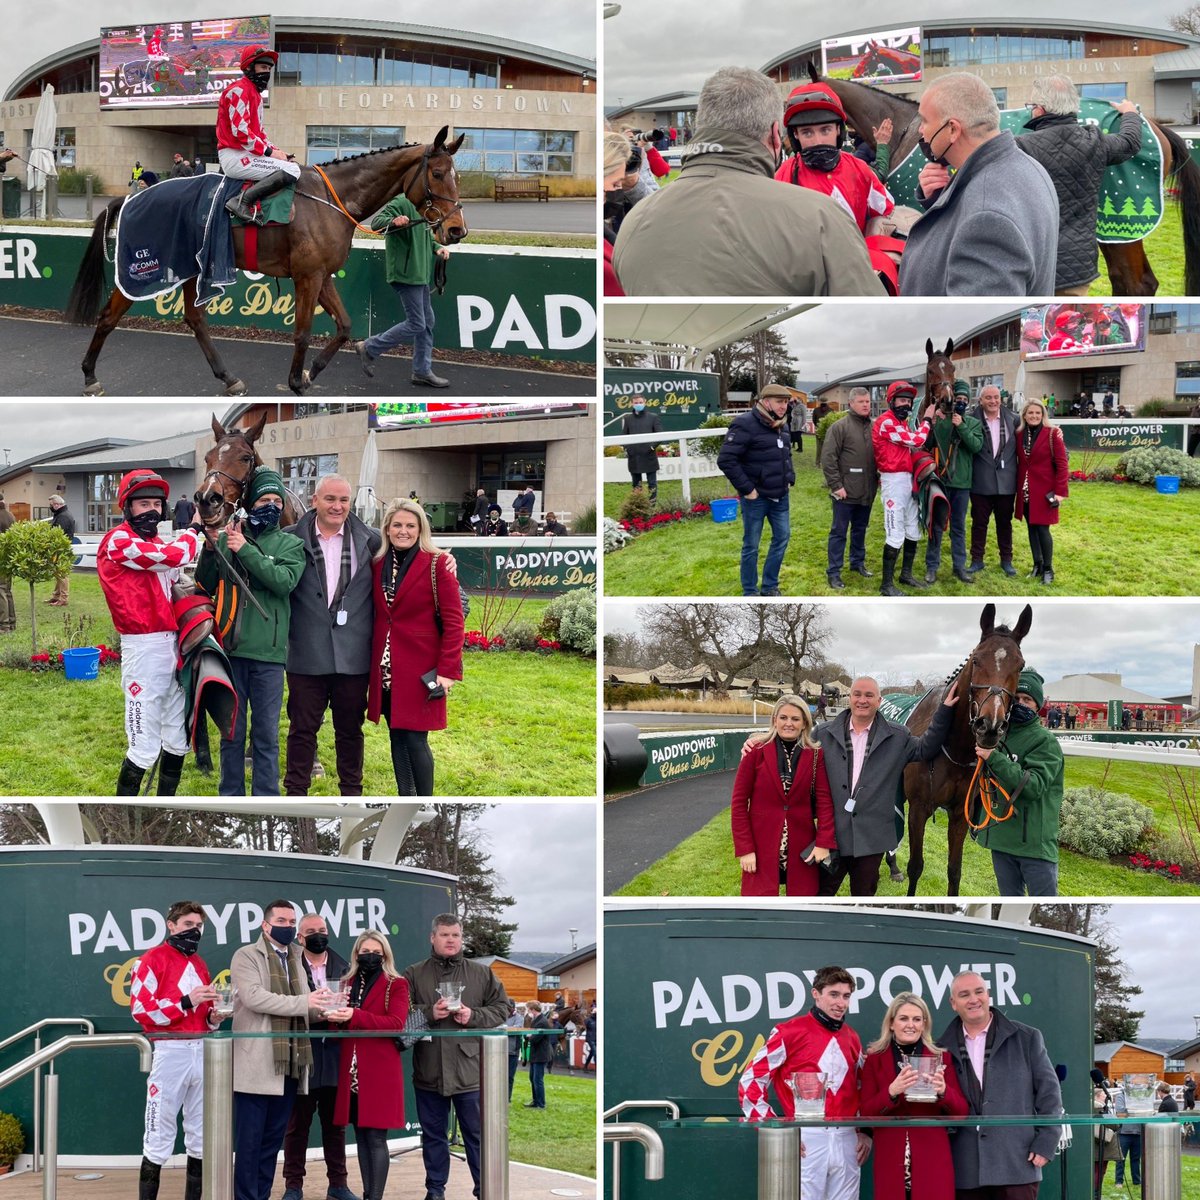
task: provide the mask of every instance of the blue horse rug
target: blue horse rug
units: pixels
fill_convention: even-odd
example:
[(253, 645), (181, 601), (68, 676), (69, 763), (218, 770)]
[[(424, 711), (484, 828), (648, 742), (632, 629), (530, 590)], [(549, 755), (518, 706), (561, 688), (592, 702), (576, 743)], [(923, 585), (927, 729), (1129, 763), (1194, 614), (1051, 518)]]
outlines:
[(224, 205), (245, 183), (213, 173), (165, 181), (134, 195), (124, 204), (118, 219), (115, 256), (115, 281), (122, 294), (132, 301), (147, 300), (171, 291), (187, 279), (197, 279), (197, 303), (203, 305), (220, 296), (237, 278), (231, 222)]

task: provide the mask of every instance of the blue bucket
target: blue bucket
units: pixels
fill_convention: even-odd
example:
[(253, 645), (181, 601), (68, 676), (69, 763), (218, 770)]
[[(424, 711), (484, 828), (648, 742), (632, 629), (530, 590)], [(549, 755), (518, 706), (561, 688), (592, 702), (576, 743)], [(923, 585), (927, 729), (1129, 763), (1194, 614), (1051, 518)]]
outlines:
[(712, 520), (716, 523), (725, 523), (735, 521), (738, 515), (739, 501), (735, 498), (724, 498), (711, 501), (710, 507)]
[(99, 667), (100, 652), (98, 648), (93, 647), (65, 649), (62, 653), (66, 678), (70, 680), (88, 680), (97, 678)]
[(1155, 481), (1156, 491), (1161, 494), (1178, 494), (1180, 490), (1181, 477), (1174, 475), (1155, 475)]

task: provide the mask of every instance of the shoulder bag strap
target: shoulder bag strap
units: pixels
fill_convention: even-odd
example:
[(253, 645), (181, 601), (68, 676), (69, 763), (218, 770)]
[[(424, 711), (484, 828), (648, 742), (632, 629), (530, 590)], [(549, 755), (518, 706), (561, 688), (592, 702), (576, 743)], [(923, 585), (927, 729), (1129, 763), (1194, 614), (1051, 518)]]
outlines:
[(434, 619), (439, 635), (443, 632), (443, 624), (440, 611), (437, 576), (437, 560), (438, 556), (436, 553), (431, 556), (431, 583), (433, 596), (434, 610)]

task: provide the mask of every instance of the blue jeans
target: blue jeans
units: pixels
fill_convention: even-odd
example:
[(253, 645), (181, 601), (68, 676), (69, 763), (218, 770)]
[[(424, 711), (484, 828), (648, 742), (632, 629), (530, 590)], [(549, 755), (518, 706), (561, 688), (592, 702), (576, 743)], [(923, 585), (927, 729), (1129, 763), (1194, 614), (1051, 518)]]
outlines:
[(539, 1108), (546, 1108), (544, 1078), (547, 1064), (543, 1062), (530, 1062), (529, 1067), (529, 1075), (531, 1087), (531, 1097), (533, 1105)]
[[(945, 488), (950, 508), (950, 530), (952, 566), (957, 570), (965, 569), (967, 562), (966, 525), (970, 496), (969, 488)], [(929, 529), (926, 556), (926, 570), (936, 572), (940, 564), (944, 528)]]
[(406, 320), (366, 340), (365, 351), (372, 359), (403, 343), (412, 342), (413, 348), (412, 371), (414, 375), (429, 375), (432, 370), (433, 333), (435, 322), (429, 285), (392, 283), (392, 287), (396, 292), (403, 308)]
[(865, 566), (865, 540), (871, 509), (869, 504), (855, 504), (832, 497), (832, 523), (828, 541), (828, 573), (840, 572), (842, 568), (848, 529), (850, 538), (850, 568)]
[(760, 497), (754, 500), (742, 497), (740, 501), (744, 532), (741, 556), (741, 583), (743, 595), (759, 595), (758, 574), (758, 554), (764, 520), (770, 523), (771, 542), (764, 562), (762, 576), (762, 589), (764, 593), (779, 586), (779, 572), (790, 536), (790, 519), (789, 498), (786, 494), (777, 501)]
[(251, 709), (250, 738), (252, 761), (252, 796), (280, 796), (279, 773), (279, 733), (284, 685), (284, 665), (230, 656), (231, 678), (238, 694), (238, 711), (231, 741), (222, 741), (220, 745), (220, 776), (219, 794), (225, 796), (245, 796), (245, 776), (244, 761), (248, 716)]
[(456, 1112), (465, 1147), (467, 1161), (474, 1183), (474, 1195), (479, 1196), (481, 1123), (480, 1116), (480, 1094), (477, 1090), (444, 1097), (436, 1092), (414, 1087), (418, 1118), (422, 1133), (422, 1153), (426, 1176), (425, 1185), (427, 1190), (444, 1191), (449, 1178), (450, 1160), (448, 1133), (451, 1104)]
[(284, 1080), (284, 1092), (281, 1096), (234, 1092), (234, 1127), (235, 1149), (234, 1192), (235, 1200), (271, 1200), (277, 1157), (283, 1142), (298, 1088), (297, 1079), (289, 1077)]
[(1133, 1185), (1137, 1186), (1141, 1184), (1141, 1168), (1142, 1136), (1140, 1132), (1128, 1133), (1122, 1131), (1118, 1133), (1119, 1145), (1121, 1157), (1115, 1164), (1115, 1184), (1123, 1185), (1124, 1179), (1125, 1159), (1128, 1155)]
[(1057, 896), (1058, 864), (1054, 862), (992, 850), (992, 861), (1000, 896)]

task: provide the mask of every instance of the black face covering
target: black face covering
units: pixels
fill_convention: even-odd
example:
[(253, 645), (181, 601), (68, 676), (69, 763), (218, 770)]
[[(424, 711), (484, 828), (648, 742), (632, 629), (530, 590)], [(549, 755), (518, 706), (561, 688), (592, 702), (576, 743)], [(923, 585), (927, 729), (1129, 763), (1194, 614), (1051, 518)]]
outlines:
[(948, 165), (944, 156), (935, 155), (932, 145), (933, 140), (937, 137), (940, 132), (945, 129), (949, 122), (947, 119), (934, 133), (930, 139), (920, 138), (918, 142), (918, 146), (922, 153), (928, 161), (939, 164), (944, 166)]
[(903, 423), (907, 421), (911, 413), (912, 409), (911, 403), (898, 403), (892, 405), (892, 410), (897, 420)]
[(260, 72), (253, 63), (247, 72), (247, 76), (258, 91), (263, 92), (268, 88), (270, 80), (270, 69)]
[(324, 953), (328, 946), (329, 940), (327, 934), (313, 932), (306, 936), (304, 940), (305, 947), (312, 953), (317, 954)]
[(835, 169), (840, 159), (841, 151), (837, 146), (823, 145), (815, 145), (801, 148), (800, 157), (805, 166), (824, 172), (829, 172)]
[(1021, 703), (1015, 702), (1010, 709), (1010, 722), (1017, 726), (1027, 725), (1038, 719), (1038, 712)]
[(357, 960), (360, 970), (367, 974), (373, 974), (381, 969), (383, 960), (383, 955), (378, 952), (369, 952), (365, 953), (360, 953)]
[(197, 951), (202, 932), (201, 926), (184, 930), (176, 934), (169, 935), (167, 941), (172, 947), (189, 956)]
[(145, 538), (156, 537), (158, 525), (164, 518), (161, 509), (153, 509), (136, 515), (129, 515), (126, 520), (136, 533)]
[(844, 1023), (844, 1019), (838, 1019), (833, 1017), (822, 1010), (814, 1004), (811, 1010), (811, 1014), (816, 1021), (825, 1028), (833, 1032), (836, 1032), (841, 1029)]

